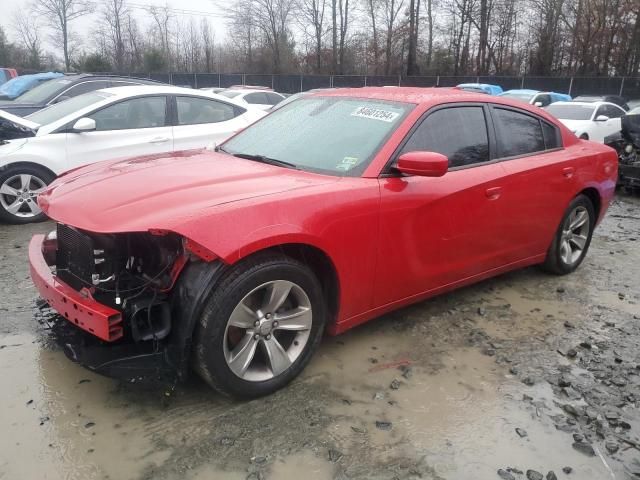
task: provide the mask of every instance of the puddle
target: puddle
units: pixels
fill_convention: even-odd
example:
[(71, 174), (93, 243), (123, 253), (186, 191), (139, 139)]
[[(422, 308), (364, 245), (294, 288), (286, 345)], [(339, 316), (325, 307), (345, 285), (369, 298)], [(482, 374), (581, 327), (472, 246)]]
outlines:
[(0, 344), (8, 346), (0, 350), (0, 423), (3, 427), (3, 433), (0, 437), (0, 478), (12, 479), (45, 478), (53, 480), (134, 479), (149, 465), (159, 465), (167, 458), (168, 453), (156, 450), (145, 436), (140, 418), (142, 413), (138, 407), (123, 404), (114, 392), (115, 382), (93, 374), (71, 363), (61, 352), (48, 350), (35, 341), (35, 337), (28, 334), (1, 337)]

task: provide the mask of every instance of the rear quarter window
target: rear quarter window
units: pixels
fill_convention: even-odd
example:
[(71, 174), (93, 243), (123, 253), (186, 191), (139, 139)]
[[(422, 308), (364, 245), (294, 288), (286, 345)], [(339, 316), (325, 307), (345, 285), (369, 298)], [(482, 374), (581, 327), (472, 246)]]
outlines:
[(509, 109), (497, 107), (493, 107), (492, 111), (492, 115), (496, 131), (499, 156), (502, 158), (530, 154), (545, 150), (545, 142), (541, 125), (541, 121), (538, 118), (528, 114)]

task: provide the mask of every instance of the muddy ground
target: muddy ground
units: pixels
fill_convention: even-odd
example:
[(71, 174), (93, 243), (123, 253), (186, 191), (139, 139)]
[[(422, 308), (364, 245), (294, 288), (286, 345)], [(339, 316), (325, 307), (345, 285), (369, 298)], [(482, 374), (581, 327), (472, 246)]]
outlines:
[(51, 230), (51, 224), (18, 227), (0, 226), (0, 469), (0, 479), (115, 479), (394, 479), (572, 479), (589, 480), (640, 478), (640, 199), (620, 195), (596, 233), (587, 260), (577, 272), (567, 277), (552, 277), (530, 267), (385, 316), (336, 338), (327, 338), (303, 375), (283, 391), (264, 399), (243, 403), (219, 397), (196, 378), (172, 392), (142, 389), (97, 376), (73, 364), (47, 340), (48, 332), (34, 319), (36, 294), (28, 277), (26, 245), (32, 233)]

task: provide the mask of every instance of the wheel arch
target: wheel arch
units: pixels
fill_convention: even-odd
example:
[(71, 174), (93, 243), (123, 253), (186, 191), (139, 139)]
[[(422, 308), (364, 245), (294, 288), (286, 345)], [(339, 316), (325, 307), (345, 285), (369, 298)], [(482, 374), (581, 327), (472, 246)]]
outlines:
[(35, 168), (41, 169), (49, 174), (55, 179), (58, 175), (54, 171), (47, 167), (39, 163), (27, 161), (18, 161), (12, 162), (7, 164), (0, 167), (0, 174), (12, 168), (26, 167)]
[(580, 191), (578, 195), (582, 194), (586, 196), (591, 202), (593, 206), (595, 211), (596, 221), (600, 218), (600, 216), (602, 205), (602, 199), (599, 191), (594, 187), (588, 187)]

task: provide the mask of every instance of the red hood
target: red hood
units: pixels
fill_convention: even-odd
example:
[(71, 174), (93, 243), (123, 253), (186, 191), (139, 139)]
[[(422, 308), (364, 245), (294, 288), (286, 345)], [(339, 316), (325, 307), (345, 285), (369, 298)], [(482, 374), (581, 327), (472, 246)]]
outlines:
[(162, 229), (178, 231), (181, 224), (212, 212), (223, 204), (338, 181), (337, 178), (268, 165), (207, 151), (197, 150), (98, 163), (67, 173), (51, 184), (39, 197), (38, 202), (48, 216), (57, 221), (95, 232), (145, 231), (151, 229)]

